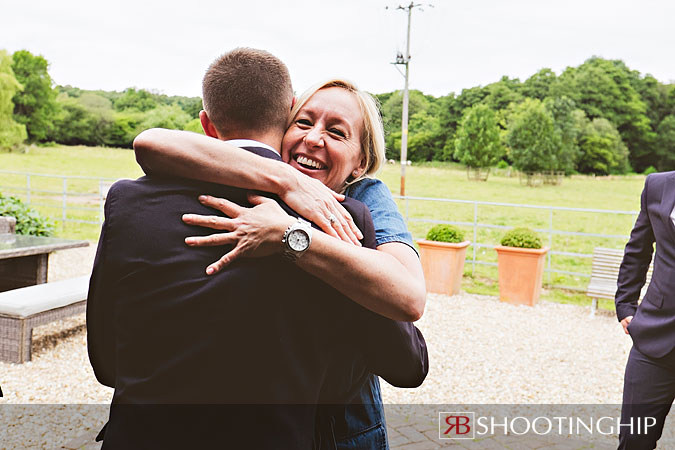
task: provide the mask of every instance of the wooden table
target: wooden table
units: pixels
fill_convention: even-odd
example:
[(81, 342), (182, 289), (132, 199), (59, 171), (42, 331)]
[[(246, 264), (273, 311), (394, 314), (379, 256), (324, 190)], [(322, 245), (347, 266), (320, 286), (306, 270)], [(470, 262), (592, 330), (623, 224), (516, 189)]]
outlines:
[(90, 242), (82, 240), (73, 240), (57, 238), (20, 235), (10, 233), (0, 234), (0, 292), (47, 282), (49, 253), (59, 250), (88, 246)]

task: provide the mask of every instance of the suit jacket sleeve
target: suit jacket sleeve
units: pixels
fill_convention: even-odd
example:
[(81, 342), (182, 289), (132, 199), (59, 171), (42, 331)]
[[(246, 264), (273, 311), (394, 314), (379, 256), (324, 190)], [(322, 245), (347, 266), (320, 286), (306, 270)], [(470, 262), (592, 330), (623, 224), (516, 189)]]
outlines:
[(626, 317), (635, 315), (641, 290), (645, 283), (648, 269), (651, 262), (655, 237), (648, 212), (649, 188), (650, 181), (653, 181), (653, 175), (649, 175), (646, 179), (644, 188), (641, 195), (641, 206), (639, 214), (625, 249), (624, 256), (620, 267), (615, 298), (617, 317), (620, 322)]
[[(364, 321), (361, 329), (366, 330), (367, 335), (363, 337), (362, 341), (366, 348), (365, 357), (370, 372), (380, 376), (393, 386), (400, 387), (417, 387), (424, 381), (429, 369), (429, 363), (426, 343), (422, 334), (412, 323), (395, 321), (386, 318), (359, 306), (363, 311), (362, 317)], [(368, 209), (364, 207), (356, 214), (349, 209), (364, 235), (362, 246), (369, 248), (376, 248), (375, 231)]]
[(104, 208), (105, 214), (105, 221), (102, 228), (89, 287), (86, 316), (88, 351), (91, 365), (99, 382), (110, 387), (115, 387), (115, 378), (116, 374), (115, 363), (114, 296), (112, 289), (115, 283), (115, 271), (110, 261), (111, 255), (110, 235), (109, 226), (111, 219), (112, 204), (115, 199), (115, 186), (110, 189)]

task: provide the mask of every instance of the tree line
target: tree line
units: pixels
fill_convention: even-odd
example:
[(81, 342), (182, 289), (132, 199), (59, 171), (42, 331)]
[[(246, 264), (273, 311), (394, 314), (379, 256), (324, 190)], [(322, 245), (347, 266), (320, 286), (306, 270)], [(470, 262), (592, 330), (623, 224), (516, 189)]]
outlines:
[[(664, 84), (653, 77), (628, 68), (623, 61), (592, 57), (577, 67), (568, 67), (558, 76), (549, 68), (542, 69), (524, 81), (505, 77), (492, 84), (470, 88), (438, 98), (414, 90), (410, 92), (409, 115), (408, 158), (414, 161), (446, 160), (463, 162), (470, 167), (484, 167), (505, 161), (524, 171), (557, 171), (601, 174), (642, 172), (650, 168), (662, 171), (675, 169), (675, 84)], [(398, 159), (400, 155), (402, 93), (398, 92), (378, 94), (387, 133), (387, 158)]]
[(21, 145), (26, 141), (30, 143), (52, 142), (69, 145), (83, 145), (131, 148), (134, 137), (144, 129), (156, 127), (201, 131), (198, 115), (203, 103), (199, 97), (170, 96), (133, 87), (120, 92), (84, 90), (69, 86), (54, 86), (48, 71), (48, 62), (44, 57), (34, 55), (24, 49), (11, 55), (0, 49), (0, 148), (14, 148)]
[[(675, 84), (666, 84), (629, 68), (621, 61), (592, 57), (577, 67), (568, 67), (558, 76), (549, 68), (542, 69), (524, 81), (506, 77), (486, 86), (478, 86), (437, 98), (415, 90), (410, 91), (408, 150), (408, 158), (414, 161), (459, 161), (473, 168), (489, 167), (502, 161), (526, 172), (550, 172), (607, 174), (675, 169)], [(203, 106), (199, 97), (169, 96), (141, 89), (131, 88), (118, 92), (84, 90), (69, 86), (53, 86), (46, 59), (22, 49), (11, 55), (0, 49), (0, 148), (13, 148), (23, 144), (48, 142), (129, 148), (135, 136), (144, 129), (156, 127), (201, 131), (198, 114)], [(380, 103), (386, 133), (387, 157), (398, 160), (400, 156), (402, 92), (375, 94)]]

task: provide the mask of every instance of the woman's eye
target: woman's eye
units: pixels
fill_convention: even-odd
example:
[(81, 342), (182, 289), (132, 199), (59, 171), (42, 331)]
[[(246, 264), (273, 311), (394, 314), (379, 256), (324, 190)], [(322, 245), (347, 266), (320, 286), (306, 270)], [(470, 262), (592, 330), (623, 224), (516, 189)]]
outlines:
[(310, 121), (307, 119), (298, 119), (297, 121), (296, 119), (296, 124), (306, 126), (310, 126), (312, 125)]
[(343, 131), (340, 130), (335, 128), (331, 128), (329, 131), (329, 132), (345, 139), (346, 135)]

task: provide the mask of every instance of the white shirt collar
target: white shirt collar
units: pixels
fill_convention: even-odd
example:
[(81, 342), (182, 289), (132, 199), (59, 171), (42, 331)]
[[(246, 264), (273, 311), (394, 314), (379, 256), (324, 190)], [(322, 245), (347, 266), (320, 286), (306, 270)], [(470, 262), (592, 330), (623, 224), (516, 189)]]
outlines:
[(261, 142), (255, 140), (245, 139), (234, 139), (230, 140), (223, 141), (238, 147), (261, 147), (270, 150), (274, 152), (280, 156), (279, 151), (268, 145)]
[(675, 227), (675, 207), (671, 212), (670, 217)]

